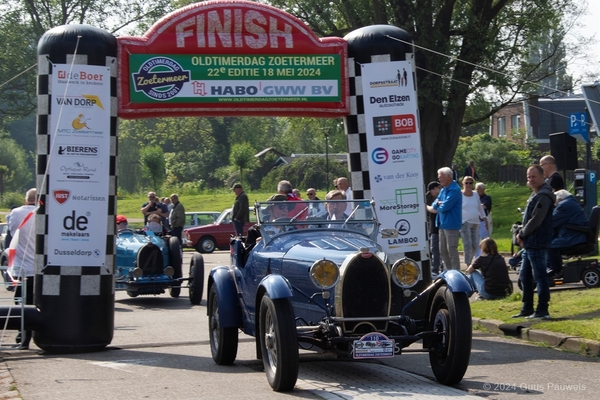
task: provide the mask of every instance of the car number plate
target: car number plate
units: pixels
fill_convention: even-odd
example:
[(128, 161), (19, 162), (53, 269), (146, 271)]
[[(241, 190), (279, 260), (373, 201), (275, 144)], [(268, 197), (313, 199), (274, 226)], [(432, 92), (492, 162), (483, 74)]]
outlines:
[(394, 356), (395, 341), (378, 332), (374, 332), (365, 335), (358, 340), (353, 341), (353, 358), (357, 359), (368, 358), (389, 358)]

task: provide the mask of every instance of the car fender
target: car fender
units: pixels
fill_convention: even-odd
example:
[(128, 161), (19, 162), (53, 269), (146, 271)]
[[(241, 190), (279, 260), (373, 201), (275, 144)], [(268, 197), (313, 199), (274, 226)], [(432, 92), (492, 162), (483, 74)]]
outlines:
[[(259, 285), (259, 294), (266, 293), (272, 299), (289, 298), (293, 296), (293, 293), (291, 285), (287, 279), (281, 275), (275, 274), (270, 274), (263, 278)], [(257, 296), (257, 300), (260, 296)]]
[[(242, 315), (238, 301), (235, 283), (232, 275), (228, 267), (217, 267), (210, 271), (207, 287), (207, 293), (210, 293), (212, 286), (215, 286), (219, 310), (219, 326), (222, 328), (242, 327)], [(211, 307), (209, 303), (207, 306), (207, 314)]]
[(459, 271), (455, 270), (447, 270), (440, 274), (439, 278), (445, 282), (451, 292), (455, 293), (462, 292), (466, 293), (469, 298), (473, 294), (474, 290), (468, 278), (464, 274)]

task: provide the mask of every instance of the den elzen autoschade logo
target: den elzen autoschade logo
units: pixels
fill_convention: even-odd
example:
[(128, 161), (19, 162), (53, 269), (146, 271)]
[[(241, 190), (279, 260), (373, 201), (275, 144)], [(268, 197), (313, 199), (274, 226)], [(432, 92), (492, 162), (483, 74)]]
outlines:
[[(412, 114), (380, 116), (373, 118), (374, 136), (390, 135), (409, 134), (416, 133), (416, 117)], [(394, 107), (400, 107), (412, 100), (410, 95), (406, 94), (390, 94), (383, 96), (369, 96), (368, 100), (370, 104), (377, 104), (379, 108)], [(371, 88), (396, 87), (404, 87), (408, 86), (408, 74), (403, 67), (403, 71), (398, 70), (397, 76), (393, 79), (374, 81), (369, 82)]]
[(190, 81), (190, 70), (186, 71), (175, 61), (166, 57), (154, 57), (143, 63), (137, 73), (133, 73), (133, 80), (134, 87), (137, 92), (142, 92), (152, 99), (161, 101), (168, 100), (175, 97), (182, 90), (183, 84)]

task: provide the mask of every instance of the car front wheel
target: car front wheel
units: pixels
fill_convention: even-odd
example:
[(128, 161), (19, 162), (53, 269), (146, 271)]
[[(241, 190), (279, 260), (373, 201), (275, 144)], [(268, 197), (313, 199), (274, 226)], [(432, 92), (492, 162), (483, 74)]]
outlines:
[(466, 294), (462, 292), (452, 293), (445, 285), (437, 290), (433, 300), (429, 318), (430, 329), (438, 333), (432, 340), (429, 355), (432, 371), (439, 382), (448, 385), (456, 384), (461, 381), (465, 373), (469, 363), (472, 339), (472, 325), (470, 305)]
[(205, 236), (205, 237), (200, 238), (196, 247), (196, 250), (201, 253), (212, 253), (216, 248), (216, 243), (215, 239), (209, 236)]
[(219, 326), (219, 309), (218, 298), (215, 286), (213, 285), (210, 290), (209, 294), (208, 305), (209, 332), (210, 338), (210, 345), (212, 357), (216, 364), (221, 365), (228, 365), (234, 362), (237, 354), (238, 344), (238, 328), (223, 328)]
[(204, 262), (203, 258), (201, 254), (193, 254), (190, 264), (189, 279), (189, 295), (190, 301), (192, 305), (199, 305), (201, 302), (203, 292), (204, 276)]
[(276, 391), (288, 391), (293, 389), (297, 380), (299, 365), (298, 343), (293, 311), (290, 301), (286, 298), (272, 300), (266, 295), (261, 299), (260, 310), (260, 346), (264, 368), (270, 386)]
[[(173, 278), (176, 279), (183, 277), (182, 268), (182, 252), (181, 245), (177, 237), (171, 237), (168, 243), (169, 249), (170, 265), (174, 268), (174, 273)], [(179, 297), (181, 290), (181, 282), (178, 282), (178, 287), (172, 287), (169, 289), (171, 297), (175, 298)]]
[(596, 288), (600, 287), (600, 270), (592, 267), (585, 270), (582, 275), (582, 281), (587, 288)]

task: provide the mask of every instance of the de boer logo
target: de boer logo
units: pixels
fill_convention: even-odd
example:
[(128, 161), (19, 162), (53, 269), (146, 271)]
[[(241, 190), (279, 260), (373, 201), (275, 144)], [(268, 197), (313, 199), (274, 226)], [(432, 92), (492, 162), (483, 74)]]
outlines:
[(70, 196), (70, 191), (68, 190), (62, 189), (58, 189), (53, 191), (53, 196), (57, 203), (61, 205), (65, 203), (69, 198)]
[(374, 149), (372, 153), (372, 161), (379, 165), (384, 164), (388, 159), (388, 154), (387, 150), (381, 147), (377, 147), (379, 148)]
[(190, 81), (190, 71), (184, 71), (180, 64), (170, 58), (164, 57), (154, 57), (144, 62), (137, 73), (133, 73), (133, 82), (135, 91), (144, 93), (149, 97), (155, 100), (164, 101), (176, 97), (183, 87), (183, 84)]

